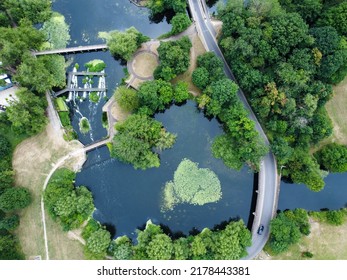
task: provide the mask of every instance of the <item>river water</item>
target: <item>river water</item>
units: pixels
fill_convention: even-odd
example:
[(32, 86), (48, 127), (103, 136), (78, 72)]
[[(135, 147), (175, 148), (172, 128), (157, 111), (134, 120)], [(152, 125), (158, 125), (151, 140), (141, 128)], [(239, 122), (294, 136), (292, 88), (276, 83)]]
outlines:
[[(93, 193), (94, 201), (97, 209), (94, 214), (95, 218), (107, 225), (115, 236), (126, 234), (132, 236), (135, 230), (149, 219), (168, 226), (175, 232), (180, 231), (187, 233), (194, 227), (200, 229), (213, 226), (231, 218), (241, 217), (247, 224), (251, 211), (253, 184), (253, 175), (245, 167), (240, 173), (225, 167), (221, 161), (213, 158), (210, 151), (210, 145), (213, 138), (223, 131), (216, 120), (208, 121), (201, 113), (197, 111), (193, 102), (188, 102), (188, 104), (180, 107), (174, 106), (165, 112), (156, 115), (156, 119), (160, 120), (169, 131), (179, 134), (174, 148), (161, 153), (161, 167), (143, 171), (135, 170), (130, 166), (110, 158), (106, 147), (88, 153), (88, 159), (81, 172), (77, 174), (76, 185), (86, 185)], [(154, 39), (171, 28), (165, 21), (158, 24), (149, 23), (147, 10), (138, 8), (126, 0), (84, 0), (82, 6), (80, 0), (56, 0), (53, 5), (53, 9), (63, 14), (70, 27), (71, 40), (70, 46), (86, 45), (104, 43), (97, 37), (98, 31), (123, 30), (132, 26)], [(199, 167), (210, 167), (218, 176), (222, 184), (223, 197), (219, 202), (202, 206), (180, 205), (173, 210), (165, 213), (160, 212), (161, 191), (166, 181), (171, 180), (180, 161), (185, 157), (199, 163)], [(101, 124), (102, 107), (124, 77), (123, 66), (107, 52), (97, 52), (68, 56), (67, 59), (71, 61), (70, 72), (75, 63), (79, 64), (82, 71), (85, 63), (93, 59), (103, 59), (107, 65), (106, 72), (107, 95), (97, 103), (86, 100), (82, 102), (77, 100), (70, 104), (72, 111), (71, 119), (80, 141), (85, 145), (103, 138), (108, 133)], [(330, 174), (325, 180), (327, 185), (321, 193), (313, 193), (302, 185), (289, 184), (282, 182), (279, 203), (279, 210), (292, 209), (299, 207), (311, 210), (318, 210), (322, 208), (337, 209), (347, 204), (347, 173), (342, 174)], [(82, 116), (88, 117), (92, 130), (86, 134), (80, 134), (78, 127), (78, 122)]]
[[(156, 119), (162, 122), (167, 130), (178, 135), (177, 140), (173, 148), (165, 151), (161, 154), (161, 166), (144, 171), (135, 169), (131, 166), (110, 158), (107, 148), (101, 148), (88, 153), (88, 159), (81, 172), (77, 174), (76, 185), (85, 185), (92, 191), (96, 208), (94, 217), (102, 223), (107, 225), (114, 236), (126, 234), (132, 237), (135, 233), (135, 229), (143, 225), (149, 219), (156, 223), (160, 223), (167, 226), (174, 232), (182, 232), (187, 234), (194, 228), (201, 230), (205, 227), (210, 227), (232, 218), (241, 217), (247, 224), (251, 210), (254, 174), (246, 168), (239, 172), (228, 169), (221, 161), (214, 158), (211, 153), (210, 146), (214, 137), (222, 133), (222, 129), (216, 120), (209, 121), (202, 113), (198, 111), (194, 102), (190, 101), (182, 107), (173, 106), (164, 113), (157, 114)], [(55, 10), (63, 14), (70, 26), (72, 40), (70, 46), (97, 44), (103, 42), (97, 37), (98, 31), (123, 30), (133, 25), (144, 34), (154, 38), (170, 30), (170, 26), (164, 21), (157, 24), (150, 23), (147, 10), (138, 8), (124, 0), (84, 0), (82, 8), (79, 0), (56, 0), (53, 6)], [(194, 206), (187, 204), (178, 205), (171, 211), (161, 212), (161, 201), (162, 189), (167, 181), (173, 179), (174, 172), (183, 158), (187, 158), (198, 163), (201, 168), (208, 167), (216, 173), (222, 185), (222, 199), (216, 203), (210, 203), (203, 206)], [(107, 131), (102, 126), (101, 120), (102, 108), (107, 99), (102, 99), (96, 104), (88, 100), (71, 102), (72, 116), (72, 123), (78, 134), (79, 140), (84, 144), (89, 144), (106, 136)], [(108, 89), (107, 97), (112, 96), (114, 90), (124, 76), (123, 67), (119, 62), (113, 59), (109, 52), (96, 52), (70, 56), (66, 58), (73, 61), (67, 71), (70, 71), (75, 63), (80, 64), (80, 70), (84, 70), (82, 65), (93, 59), (103, 59), (107, 65), (106, 72), (107, 76), (106, 81)], [(83, 115), (89, 119), (92, 128), (90, 133), (84, 134), (79, 133), (78, 122)]]

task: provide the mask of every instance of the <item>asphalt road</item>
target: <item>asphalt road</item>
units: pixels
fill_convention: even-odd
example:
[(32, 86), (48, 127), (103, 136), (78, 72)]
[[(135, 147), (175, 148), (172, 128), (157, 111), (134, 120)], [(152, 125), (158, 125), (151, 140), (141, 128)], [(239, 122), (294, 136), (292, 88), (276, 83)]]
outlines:
[[(277, 169), (276, 161), (273, 154), (270, 152), (262, 160), (259, 173), (259, 181), (257, 202), (254, 220), (252, 230), (252, 247), (247, 248), (248, 256), (244, 259), (253, 259), (259, 254), (267, 241), (269, 234), (269, 228), (270, 222), (276, 212), (279, 191)], [(219, 48), (215, 38), (215, 32), (209, 18), (205, 2), (204, 0), (189, 0), (190, 9), (192, 13), (192, 16), (196, 24), (198, 32), (208, 50), (213, 52), (223, 60), (224, 64), (224, 70), (228, 78), (235, 80), (234, 76), (226, 62), (222, 53)], [(255, 122), (257, 130), (268, 146), (269, 142), (260, 124), (241, 90), (239, 90), (238, 95), (249, 113), (249, 117)], [(257, 231), (260, 225), (264, 225), (264, 230), (262, 234), (258, 236)]]

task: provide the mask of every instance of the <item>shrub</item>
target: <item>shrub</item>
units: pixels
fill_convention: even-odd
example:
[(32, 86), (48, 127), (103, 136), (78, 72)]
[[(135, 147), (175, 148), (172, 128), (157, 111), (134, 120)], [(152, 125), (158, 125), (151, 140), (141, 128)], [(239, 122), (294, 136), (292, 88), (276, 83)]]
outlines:
[(81, 133), (85, 134), (89, 132), (90, 130), (90, 124), (87, 118), (83, 117), (80, 119), (79, 126)]
[(21, 209), (27, 207), (31, 202), (31, 195), (28, 189), (20, 187), (13, 187), (5, 190), (3, 194), (0, 197), (0, 209), (1, 209), (6, 212)]

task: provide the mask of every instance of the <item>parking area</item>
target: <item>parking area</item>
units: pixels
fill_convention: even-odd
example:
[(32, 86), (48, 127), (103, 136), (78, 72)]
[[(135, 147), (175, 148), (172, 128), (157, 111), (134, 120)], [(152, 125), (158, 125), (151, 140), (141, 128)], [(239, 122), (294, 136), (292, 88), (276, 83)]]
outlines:
[(11, 100), (15, 100), (16, 98), (15, 91), (16, 93), (17, 87), (13, 86), (13, 87), (3, 90), (0, 91), (0, 108), (3, 108), (9, 106), (9, 101)]

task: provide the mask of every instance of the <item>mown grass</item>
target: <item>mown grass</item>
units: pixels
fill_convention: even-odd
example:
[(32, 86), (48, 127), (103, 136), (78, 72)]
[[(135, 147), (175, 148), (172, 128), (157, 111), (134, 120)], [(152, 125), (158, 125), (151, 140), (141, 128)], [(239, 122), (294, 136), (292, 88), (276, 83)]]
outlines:
[[(42, 216), (41, 215), (41, 204), (42, 189), (45, 180), (49, 172), (54, 164), (58, 159), (77, 147), (78, 145), (74, 143), (67, 143), (56, 134), (49, 124), (45, 131), (33, 137), (27, 139), (16, 147), (13, 157), (13, 167), (16, 173), (16, 184), (28, 188), (32, 195), (33, 200), (31, 204), (21, 212), (21, 216), (20, 225), (16, 232), (22, 246), (25, 255), (27, 259), (31, 259), (36, 256), (40, 255), (42, 259), (46, 258), (44, 242)], [(52, 221), (46, 212), (47, 231), (50, 259), (83, 259), (83, 251), (78, 241), (71, 240), (66, 232), (63, 232), (60, 225)]]
[(313, 153), (318, 150), (322, 147), (326, 145), (331, 143), (335, 143), (347, 145), (347, 120), (346, 116), (347, 100), (347, 76), (343, 81), (334, 87), (334, 94), (332, 98), (327, 102), (326, 107), (328, 113), (332, 121), (333, 125), (333, 132), (331, 136), (325, 139), (310, 149)]

